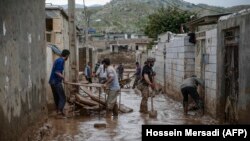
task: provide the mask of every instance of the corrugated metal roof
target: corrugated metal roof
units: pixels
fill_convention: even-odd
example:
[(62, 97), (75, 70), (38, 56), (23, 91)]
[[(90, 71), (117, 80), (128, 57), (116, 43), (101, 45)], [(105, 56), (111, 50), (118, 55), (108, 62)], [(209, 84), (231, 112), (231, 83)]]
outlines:
[(51, 19), (59, 17), (58, 16), (56, 13), (57, 12), (51, 11), (46, 11), (46, 19)]

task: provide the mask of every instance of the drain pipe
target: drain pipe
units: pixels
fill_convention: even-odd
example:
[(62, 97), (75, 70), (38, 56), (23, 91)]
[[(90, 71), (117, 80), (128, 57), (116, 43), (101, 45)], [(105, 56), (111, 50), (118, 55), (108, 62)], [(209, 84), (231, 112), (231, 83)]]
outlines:
[(164, 54), (164, 74), (163, 72), (164, 76), (164, 93), (166, 93), (166, 42), (164, 45), (163, 56)]

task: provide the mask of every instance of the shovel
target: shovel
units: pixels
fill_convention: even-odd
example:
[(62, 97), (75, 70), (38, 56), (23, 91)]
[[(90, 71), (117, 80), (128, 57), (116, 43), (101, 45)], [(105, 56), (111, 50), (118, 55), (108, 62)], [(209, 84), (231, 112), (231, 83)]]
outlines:
[(153, 97), (155, 93), (155, 90), (153, 90), (153, 92), (151, 94), (151, 111), (149, 111), (149, 117), (152, 118), (157, 118), (157, 112), (158, 111), (154, 110), (153, 103)]

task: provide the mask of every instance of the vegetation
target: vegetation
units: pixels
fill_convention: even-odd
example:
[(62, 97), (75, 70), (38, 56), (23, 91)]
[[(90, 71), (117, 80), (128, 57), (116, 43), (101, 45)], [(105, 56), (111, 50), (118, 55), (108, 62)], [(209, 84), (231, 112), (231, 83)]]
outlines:
[[(151, 38), (152, 38), (156, 39), (159, 34), (169, 31), (175, 33), (180, 33), (181, 31), (181, 25), (191, 20), (190, 16), (194, 17), (196, 16), (194, 13), (187, 11), (180, 10), (176, 8), (168, 7), (166, 8), (162, 7), (154, 13), (148, 16), (148, 22), (144, 29), (145, 34)], [(184, 27), (184, 31), (187, 31), (187, 28)]]
[[(156, 11), (163, 6), (166, 7), (170, 6), (171, 7), (176, 7), (180, 10), (185, 10), (196, 13), (199, 18), (206, 15), (210, 15), (226, 13), (235, 12), (243, 9), (250, 8), (250, 5), (244, 6), (239, 6), (226, 8), (222, 7), (218, 7), (201, 4), (196, 5), (182, 0), (113, 0), (103, 6), (88, 7), (89, 12), (91, 16), (90, 17), (89, 26), (96, 29), (97, 32), (103, 32), (101, 31), (112, 32), (116, 32), (139, 33), (143, 33), (145, 25), (148, 23), (147, 17), (152, 14)], [(77, 25), (80, 27), (84, 27), (86, 23), (84, 20), (84, 15), (83, 10), (84, 9), (80, 8), (76, 10), (77, 21), (78, 19)]]

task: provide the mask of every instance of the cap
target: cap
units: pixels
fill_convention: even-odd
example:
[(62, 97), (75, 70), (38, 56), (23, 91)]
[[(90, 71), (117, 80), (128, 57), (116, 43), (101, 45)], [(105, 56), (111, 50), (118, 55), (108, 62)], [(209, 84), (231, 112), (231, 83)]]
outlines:
[(147, 61), (151, 62), (155, 62), (155, 58), (151, 57), (149, 57), (148, 56)]

